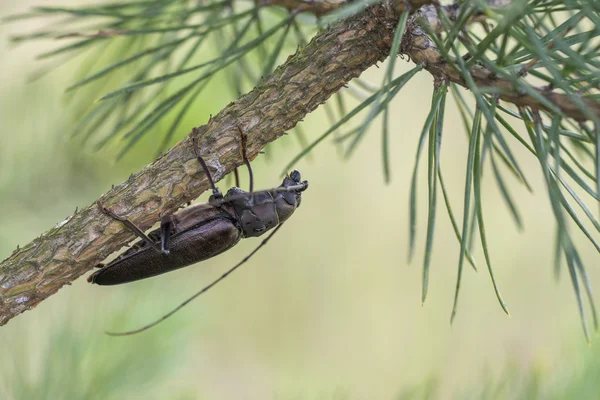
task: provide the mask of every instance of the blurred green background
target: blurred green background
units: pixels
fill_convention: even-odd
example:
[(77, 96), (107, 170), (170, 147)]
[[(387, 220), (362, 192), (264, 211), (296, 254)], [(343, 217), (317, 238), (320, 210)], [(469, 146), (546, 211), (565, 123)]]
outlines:
[[(517, 232), (493, 182), (488, 181), (484, 188), (487, 233), (497, 280), (512, 315), (507, 318), (498, 305), (480, 252), (475, 253), (481, 270), (465, 269), (457, 320), (449, 325), (459, 248), (440, 198), (428, 300), (421, 306), (421, 268), (426, 219), (426, 168), (420, 170), (419, 244), (414, 262), (408, 265), (408, 194), (418, 135), (429, 108), (432, 78), (423, 72), (395, 99), (392, 126), (392, 184), (385, 186), (382, 175), (379, 124), (375, 124), (353, 158), (343, 162), (332, 143), (325, 143), (296, 166), (311, 183), (299, 210), (267, 247), (222, 284), (156, 328), (134, 337), (115, 338), (104, 335), (103, 330), (130, 330), (155, 319), (232, 266), (258, 244), (258, 239), (245, 240), (234, 249), (205, 263), (145, 281), (117, 287), (93, 287), (82, 278), (0, 329), (0, 399), (329, 399), (598, 398), (600, 365), (597, 339), (586, 345), (567, 273), (556, 283), (552, 269), (554, 223), (537, 160), (513, 147), (535, 190), (534, 196), (515, 184), (513, 192), (525, 220), (525, 232)], [(6, 258), (18, 244), (23, 245), (110, 189), (152, 160), (157, 139), (149, 138), (121, 161), (114, 163), (119, 142), (98, 153), (69, 140), (69, 128), (78, 118), (72, 111), (79, 98), (65, 96), (64, 90), (76, 77), (77, 65), (71, 64), (33, 82), (26, 82), (42, 66), (33, 59), (49, 41), (15, 48), (8, 43), (9, 34), (37, 27), (35, 20), (0, 26), (0, 222), (0, 258)], [(451, 104), (446, 116), (441, 158), (455, 211), (460, 218), (467, 144), (460, 119)], [(280, 140), (253, 163), (258, 188), (278, 185), (282, 167), (301, 149), (292, 134)], [(211, 84), (178, 134), (178, 139), (234, 99), (221, 77)], [(600, 288), (597, 255), (584, 237), (576, 236), (597, 293)], [(316, 112), (301, 124), (311, 139), (323, 132), (328, 123), (322, 112)], [(25, 10), (32, 1), (8, 2), (0, 1), (1, 15)], [(383, 69), (370, 69), (362, 76), (378, 84)], [(398, 61), (398, 73), (412, 65)]]

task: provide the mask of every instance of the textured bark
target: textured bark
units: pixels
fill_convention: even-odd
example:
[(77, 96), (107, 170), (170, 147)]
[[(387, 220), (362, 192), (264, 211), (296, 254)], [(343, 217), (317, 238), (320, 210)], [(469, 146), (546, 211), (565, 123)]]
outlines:
[[(360, 15), (335, 24), (317, 36), (305, 47), (292, 56), (270, 76), (263, 81), (253, 90), (229, 105), (199, 130), (200, 151), (205, 157), (214, 178), (218, 180), (241, 164), (238, 125), (248, 134), (248, 153), (251, 159), (268, 143), (278, 138), (326, 100), (353, 78), (388, 55), (397, 18), (384, 7), (376, 5)], [(82, 275), (133, 238), (132, 234), (119, 223), (101, 213), (95, 204), (70, 217), (23, 248), (17, 250), (7, 259), (0, 264), (0, 325), (7, 323), (11, 318), (33, 307), (65, 285)], [(208, 188), (208, 182), (194, 156), (189, 135), (164, 155), (103, 196), (100, 200), (115, 213), (130, 220), (143, 229), (149, 228), (163, 215), (174, 212), (180, 206), (197, 197)]]

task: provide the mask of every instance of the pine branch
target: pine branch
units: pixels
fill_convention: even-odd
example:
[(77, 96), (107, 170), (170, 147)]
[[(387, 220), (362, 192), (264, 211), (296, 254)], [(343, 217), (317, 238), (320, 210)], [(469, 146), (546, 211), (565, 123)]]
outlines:
[[(109, 16), (109, 22), (76, 32), (40, 32), (12, 38), (17, 41), (40, 38), (75, 37), (82, 40), (44, 54), (57, 55), (90, 47), (114, 36), (150, 37), (146, 48), (119, 60), (73, 85), (72, 89), (84, 86), (138, 60), (145, 60), (127, 85), (112, 92), (82, 120), (76, 131), (88, 125), (84, 141), (106, 121), (116, 122), (109, 135), (96, 144), (101, 146), (126, 130), (123, 155), (165, 115), (180, 105), (179, 114), (165, 135), (162, 147), (167, 145), (187, 111), (212, 76), (237, 63), (231, 86), (239, 89), (243, 73), (254, 86), (256, 71), (252, 71), (244, 58), (254, 50), (262, 53), (262, 75), (270, 73), (294, 25), (295, 44), (306, 44), (296, 16), (301, 12), (314, 13), (321, 25), (331, 25), (257, 85), (254, 90), (233, 103), (199, 129), (201, 149), (218, 180), (239, 164), (238, 125), (249, 134), (249, 153), (254, 156), (268, 143), (277, 139), (336, 92), (341, 119), (310, 145), (306, 146), (291, 165), (368, 106), (369, 112), (363, 124), (335, 140), (341, 145), (350, 138), (345, 155), (351, 154), (375, 118), (383, 111), (383, 154), (385, 178), (389, 178), (388, 104), (414, 74), (426, 68), (442, 95), (450, 82), (472, 142), (472, 161), (468, 167), (462, 233), (454, 220), (448, 201), (446, 206), (461, 246), (453, 316), (456, 309), (463, 261), (470, 258), (474, 228), (478, 225), (489, 271), (500, 304), (506, 310), (494, 280), (484, 234), (481, 190), (481, 172), (487, 152), (505, 164), (518, 180), (529, 186), (504, 136), (512, 136), (540, 161), (558, 226), (557, 251), (564, 252), (580, 306), (582, 296), (578, 280), (583, 283), (591, 303), (587, 274), (567, 230), (564, 211), (600, 252), (600, 246), (570, 205), (561, 183), (596, 229), (600, 226), (589, 209), (559, 173), (563, 171), (594, 200), (598, 200), (600, 166), (593, 175), (570, 151), (579, 149), (599, 167), (600, 107), (596, 76), (598, 46), (591, 46), (599, 25), (597, 7), (578, 0), (561, 2), (494, 0), (452, 3), (442, 6), (435, 0), (256, 0), (252, 8), (237, 12), (228, 0), (190, 7), (188, 3), (160, 3), (161, 13), (148, 9), (142, 4), (71, 8), (39, 8), (33, 15), (66, 14), (75, 18)], [(36, 304), (91, 268), (132, 236), (125, 229), (91, 207), (66, 220), (0, 264), (0, 325)], [(208, 186), (191, 152), (189, 135), (169, 152), (102, 198), (103, 203), (144, 229), (199, 195)], [(423, 299), (427, 291), (427, 279), (433, 239), (437, 178), (446, 199), (439, 160), (444, 105), (438, 110), (431, 108), (430, 129), (424, 127), (421, 142), (429, 135), (429, 192), (428, 233), (424, 266)], [(418, 66), (395, 79), (393, 58), (380, 88), (358, 80), (353, 81), (371, 95), (357, 94), (361, 103), (347, 114), (338, 90), (389, 53), (406, 55)], [(218, 38), (222, 27), (231, 26), (235, 37), (218, 57), (193, 66), (187, 65), (204, 39), (213, 32)], [(263, 31), (259, 10), (274, 5), (290, 11), (274, 25)], [(168, 83), (179, 76), (183, 81), (199, 70), (199, 76), (159, 103), (152, 100), (167, 92)], [(456, 89), (457, 84), (470, 90), (476, 102), (477, 129), (468, 128), (474, 113)], [(532, 147), (497, 111), (523, 122), (529, 134)], [(170, 70), (168, 62), (185, 41), (193, 41), (177, 68)], [(499, 186), (517, 221), (518, 215), (495, 166)], [(569, 10), (569, 18), (559, 26), (551, 14)], [(411, 243), (414, 243), (414, 217), (416, 198), (411, 195)], [(265, 40), (279, 35), (270, 55), (265, 53)], [(581, 22), (592, 23), (596, 28), (580, 31)], [(474, 207), (468, 207), (471, 189), (475, 193)], [(152, 96), (139, 94), (147, 88), (155, 89)], [(247, 34), (256, 23), (258, 36)], [(168, 67), (157, 76), (154, 66)], [(511, 110), (498, 100), (516, 105)], [(206, 13), (198, 18), (187, 18), (196, 13)], [(591, 178), (596, 190), (585, 181)], [(594, 153), (587, 144), (596, 144)]]
[[(468, 69), (477, 87), (493, 92), (501, 99), (517, 106), (524, 106), (546, 111), (553, 112), (558, 110), (568, 117), (581, 121), (589, 120), (590, 116), (585, 114), (580, 105), (574, 102), (569, 95), (556, 92), (552, 88), (524, 87), (527, 83), (519, 82), (520, 74), (514, 76), (500, 76), (495, 72), (482, 65), (475, 65)], [(456, 67), (457, 63), (453, 60), (446, 58), (426, 33), (422, 22), (426, 21), (432, 31), (438, 31), (442, 25), (439, 15), (433, 6), (426, 6), (420, 10), (419, 15), (415, 15), (405, 37), (406, 44), (400, 51), (408, 54), (415, 63), (424, 65), (426, 69), (435, 77), (439, 79), (446, 79), (462, 86), (468, 88), (465, 77)], [(581, 99), (596, 118), (600, 120), (600, 102), (590, 98), (581, 97)], [(480, 22), (482, 18), (481, 14), (472, 18), (473, 22)], [(451, 14), (453, 8), (447, 7), (447, 14), (450, 18), (456, 16)]]
[[(418, 2), (424, 5), (411, 19), (406, 31), (401, 52), (410, 56), (414, 63), (423, 65), (438, 80), (446, 79), (462, 86), (468, 88), (465, 78), (456, 67), (456, 61), (444, 56), (427, 34), (426, 29), (436, 33), (442, 31), (442, 23), (439, 13), (443, 12), (448, 20), (456, 20), (458, 7), (455, 3), (443, 6), (426, 5), (425, 2)], [(517, 74), (515, 77), (501, 77), (495, 72), (481, 65), (474, 65), (469, 71), (477, 86), (497, 93), (499, 98), (517, 106), (524, 106), (552, 112), (559, 110), (567, 117), (580, 121), (590, 120), (590, 116), (585, 114), (577, 103), (573, 102), (568, 94), (559, 93), (549, 88), (530, 87), (530, 91), (524, 91), (523, 87), (517, 84), (517, 80), (522, 77)], [(269, 3), (290, 9), (313, 13), (319, 16), (347, 3), (340, 1), (271, 0)], [(596, 99), (580, 98), (598, 119), (600, 119), (600, 104)], [(511, 5), (512, 0), (489, 0), (488, 5), (496, 9), (501, 9)], [(470, 19), (470, 23), (477, 23), (485, 21), (486, 15), (476, 12)], [(396, 11), (401, 13), (403, 2), (396, 2)]]
[[(248, 93), (229, 105), (198, 130), (200, 151), (205, 157), (214, 178), (218, 180), (241, 164), (237, 127), (241, 125), (248, 135), (248, 152), (252, 159), (268, 143), (280, 137), (360, 73), (388, 56), (399, 17), (384, 6), (378, 5), (370, 8), (363, 13), (332, 25), (292, 56), (271, 75)], [(33, 307), (88, 271), (133, 238), (132, 234), (120, 224), (103, 215), (94, 204), (78, 212), (14, 253), (0, 264), (0, 325), (6, 324), (11, 318)], [(171, 213), (187, 202), (196, 198), (208, 188), (208, 183), (194, 156), (189, 135), (161, 157), (100, 198), (101, 202), (119, 215), (127, 218), (144, 230), (160, 220), (160, 216)], [(423, 4), (424, 0), (415, 0), (413, 4)], [(406, 2), (402, 2), (397, 9), (402, 9)]]

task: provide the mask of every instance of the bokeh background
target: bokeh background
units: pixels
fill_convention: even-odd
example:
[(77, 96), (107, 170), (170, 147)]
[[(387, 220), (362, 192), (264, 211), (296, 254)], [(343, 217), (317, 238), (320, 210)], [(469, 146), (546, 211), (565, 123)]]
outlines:
[[(391, 130), (392, 183), (383, 184), (379, 124), (375, 124), (353, 157), (344, 162), (332, 143), (324, 143), (296, 166), (311, 183), (299, 210), (267, 247), (227, 280), (158, 327), (134, 337), (116, 338), (105, 336), (103, 331), (133, 329), (160, 316), (245, 256), (260, 240), (250, 238), (216, 259), (153, 279), (116, 287), (92, 287), (83, 277), (0, 329), (0, 399), (362, 399), (597, 398), (600, 388), (599, 341), (593, 336), (591, 346), (585, 342), (572, 288), (565, 270), (557, 282), (552, 271), (554, 223), (537, 160), (512, 145), (535, 190), (533, 195), (515, 183), (512, 189), (524, 217), (525, 231), (517, 232), (492, 180), (484, 186), (487, 233), (496, 277), (512, 315), (508, 318), (497, 304), (481, 252), (475, 252), (480, 271), (465, 268), (458, 315), (452, 327), (449, 323), (459, 250), (440, 196), (429, 292), (425, 305), (421, 304), (421, 273), (426, 224), (426, 168), (420, 169), (419, 240), (415, 259), (408, 265), (408, 194), (418, 135), (430, 105), (432, 78), (423, 72), (394, 100)], [(70, 126), (78, 119), (76, 103), (87, 99), (64, 95), (64, 89), (79, 76), (77, 63), (71, 63), (29, 83), (42, 66), (34, 57), (47, 48), (48, 40), (17, 48), (8, 42), (10, 34), (37, 27), (35, 20), (0, 26), (0, 253), (2, 259), (72, 213), (76, 207), (84, 207), (153, 159), (156, 139), (146, 139), (119, 163), (114, 161), (121, 144), (116, 142), (99, 153), (70, 139)], [(467, 141), (455, 107), (448, 106), (441, 155), (455, 211), (460, 219)], [(258, 188), (278, 185), (282, 167), (301, 149), (292, 134), (278, 141), (253, 163)], [(234, 99), (223, 78), (215, 78), (178, 134), (179, 138)], [(597, 255), (583, 237), (576, 236), (596, 292), (600, 289)], [(317, 137), (329, 124), (321, 109), (301, 124), (311, 139)], [(12, 2), (0, 0), (0, 15), (26, 10), (31, 1)], [(379, 84), (383, 69), (372, 68), (362, 76)], [(398, 74), (412, 65), (398, 61)]]

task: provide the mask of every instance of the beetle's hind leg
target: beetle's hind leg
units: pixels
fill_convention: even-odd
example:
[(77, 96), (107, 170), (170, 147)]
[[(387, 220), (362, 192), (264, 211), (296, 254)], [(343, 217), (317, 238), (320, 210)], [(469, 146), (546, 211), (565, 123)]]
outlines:
[(160, 227), (161, 249), (161, 254), (168, 255), (170, 252), (170, 241), (172, 230), (174, 223), (173, 216), (169, 215), (162, 218)]
[(102, 203), (98, 199), (97, 205), (102, 212), (112, 218), (122, 223), (134, 233), (151, 247), (158, 251), (160, 251), (155, 242), (151, 239), (140, 229), (134, 224), (130, 221), (115, 214), (110, 210), (104, 207)]

